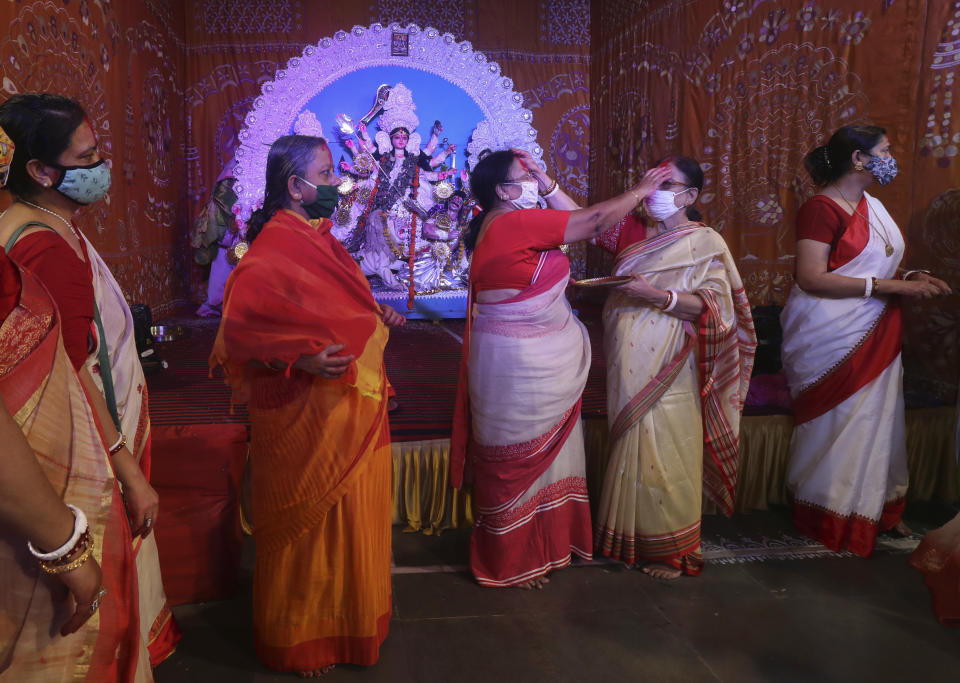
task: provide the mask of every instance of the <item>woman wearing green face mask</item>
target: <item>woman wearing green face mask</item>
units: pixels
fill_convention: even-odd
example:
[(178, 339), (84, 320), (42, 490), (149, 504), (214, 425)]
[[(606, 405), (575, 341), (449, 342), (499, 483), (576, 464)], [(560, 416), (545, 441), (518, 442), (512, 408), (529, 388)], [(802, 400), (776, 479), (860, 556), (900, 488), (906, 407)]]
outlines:
[(210, 363), (223, 365), (238, 399), (248, 403), (251, 426), (250, 468), (254, 532), (257, 544), (254, 584), (254, 630), (257, 654), (267, 667), (312, 676), (338, 663), (373, 665), (387, 631), (391, 608), (390, 572), (391, 466), (387, 405), (389, 388), (382, 359), (389, 327), (406, 321), (391, 308), (378, 306), (358, 265), (330, 231), (338, 195), (330, 150), (322, 138), (292, 135), (274, 141), (268, 154), (264, 206), (251, 217), (246, 230), (251, 246), (229, 278), (225, 289), (222, 320)]

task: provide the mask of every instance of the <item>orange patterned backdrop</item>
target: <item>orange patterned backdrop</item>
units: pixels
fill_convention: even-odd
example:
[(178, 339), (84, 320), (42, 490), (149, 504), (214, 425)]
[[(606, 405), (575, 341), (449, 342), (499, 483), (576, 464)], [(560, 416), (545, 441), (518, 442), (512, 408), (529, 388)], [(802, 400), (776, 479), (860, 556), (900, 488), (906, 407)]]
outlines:
[[(111, 266), (132, 302), (148, 302), (160, 316), (177, 302), (201, 296), (202, 272), (193, 264), (187, 234), (225, 161), (231, 157), (243, 119), (260, 86), (307, 44), (357, 24), (413, 22), (453, 33), (501, 64), (532, 111), (547, 165), (574, 197), (602, 199), (625, 187), (655, 157), (678, 150), (706, 163), (708, 183), (702, 200), (708, 222), (721, 229), (738, 258), (753, 303), (783, 302), (793, 277), (793, 215), (813, 189), (802, 169), (802, 156), (840, 124), (867, 119), (888, 127), (902, 168), (896, 183), (877, 192), (908, 235), (908, 264), (928, 267), (960, 286), (960, 192), (957, 188), (960, 129), (951, 112), (960, 52), (960, 0), (592, 0), (372, 0), (352, 4), (303, 0), (9, 0), (0, 7), (2, 95), (42, 89), (74, 96), (86, 106), (116, 175), (108, 200), (86, 210), (80, 223)], [(911, 375), (921, 388), (949, 399), (960, 371), (960, 304), (951, 301), (909, 306), (906, 357)]]
[[(678, 152), (697, 158), (705, 167), (706, 181), (701, 201), (706, 221), (721, 231), (738, 260), (752, 304), (783, 303), (793, 280), (796, 208), (815, 191), (802, 165), (803, 156), (843, 124), (868, 120), (887, 128), (902, 170), (891, 186), (871, 189), (886, 205), (907, 236), (907, 264), (930, 269), (960, 287), (960, 157), (960, 126), (950, 114), (960, 56), (960, 1), (945, 0), (593, 0), (591, 138), (602, 142), (591, 146), (591, 196), (599, 200), (621, 190), (661, 155)], [(931, 304), (909, 304), (905, 355), (911, 388), (953, 401), (960, 365), (960, 302), (956, 296)]]
[(277, 0), (9, 0), (0, 7), (2, 65), (2, 98), (18, 92), (51, 91), (74, 97), (88, 109), (106, 155), (113, 160), (114, 184), (107, 201), (83, 211), (80, 222), (116, 275), (131, 301), (149, 303), (158, 317), (183, 300), (202, 298), (203, 273), (193, 264), (188, 234), (192, 221), (208, 199), (214, 181), (233, 151), (245, 116), (260, 87), (304, 47), (340, 30), (376, 22), (429, 25), (467, 41), (498, 63), (524, 95), (551, 171), (556, 170), (568, 192), (586, 199), (588, 185), (590, 0), (369, 0), (353, 3)]

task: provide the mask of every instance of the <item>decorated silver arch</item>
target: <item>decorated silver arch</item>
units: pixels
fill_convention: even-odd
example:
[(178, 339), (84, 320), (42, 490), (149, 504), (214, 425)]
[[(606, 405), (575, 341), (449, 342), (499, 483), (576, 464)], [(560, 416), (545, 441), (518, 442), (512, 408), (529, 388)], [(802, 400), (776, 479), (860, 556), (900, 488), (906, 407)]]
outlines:
[[(430, 27), (422, 28), (414, 24), (384, 26), (377, 23), (368, 27), (356, 26), (349, 31), (340, 31), (305, 48), (302, 55), (291, 59), (285, 68), (277, 72), (275, 79), (263, 85), (239, 135), (240, 145), (236, 151), (237, 213), (243, 221), (263, 202), (264, 173), (269, 145), (279, 137), (293, 132), (299, 118), (306, 130), (333, 132), (334, 122), (327, 114), (316, 110), (319, 95), (331, 92), (337, 82), (364, 70), (393, 69), (382, 81), (394, 85), (396, 68), (429, 74), (454, 86), (467, 95), (480, 112), (479, 119), (463, 138), (455, 141), (471, 169), (481, 151), (519, 147), (527, 150), (540, 162), (543, 151), (537, 142), (532, 113), (523, 106), (523, 96), (514, 89), (513, 80), (502, 74), (499, 65), (474, 49), (468, 41), (457, 41), (455, 36)], [(443, 109), (426, 107), (430, 93), (414, 89), (413, 95), (421, 112), (439, 118)], [(337, 107), (337, 102), (327, 102), (327, 106)]]

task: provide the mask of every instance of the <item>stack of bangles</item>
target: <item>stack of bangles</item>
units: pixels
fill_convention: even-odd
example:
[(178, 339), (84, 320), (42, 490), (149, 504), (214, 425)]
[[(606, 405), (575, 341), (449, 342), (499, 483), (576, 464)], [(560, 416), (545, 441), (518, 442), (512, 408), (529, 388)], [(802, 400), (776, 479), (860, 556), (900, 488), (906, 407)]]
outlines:
[(660, 308), (664, 313), (672, 311), (678, 303), (679, 299), (679, 295), (675, 291), (671, 290), (665, 290), (667, 295), (667, 301), (663, 307)]
[(559, 191), (559, 185), (557, 180), (554, 180), (553, 183), (548, 190), (539, 192), (544, 199), (548, 199), (554, 195)]
[(74, 513), (74, 528), (71, 537), (59, 548), (48, 553), (41, 553), (31, 542), (27, 543), (29, 551), (37, 560), (41, 568), (45, 573), (53, 575), (61, 574), (75, 570), (85, 564), (92, 554), (94, 549), (94, 540), (89, 532), (87, 519), (83, 511), (70, 504), (66, 505)]

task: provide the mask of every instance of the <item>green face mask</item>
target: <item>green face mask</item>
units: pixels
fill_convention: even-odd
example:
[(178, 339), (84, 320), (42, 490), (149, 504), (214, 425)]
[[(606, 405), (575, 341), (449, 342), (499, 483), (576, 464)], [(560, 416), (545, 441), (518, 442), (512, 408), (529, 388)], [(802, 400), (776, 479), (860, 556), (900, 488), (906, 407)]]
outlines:
[(336, 186), (320, 185), (315, 185), (298, 176), (298, 179), (305, 184), (316, 190), (316, 198), (310, 202), (301, 201), (301, 205), (310, 219), (329, 218), (333, 213), (337, 206), (340, 196)]

